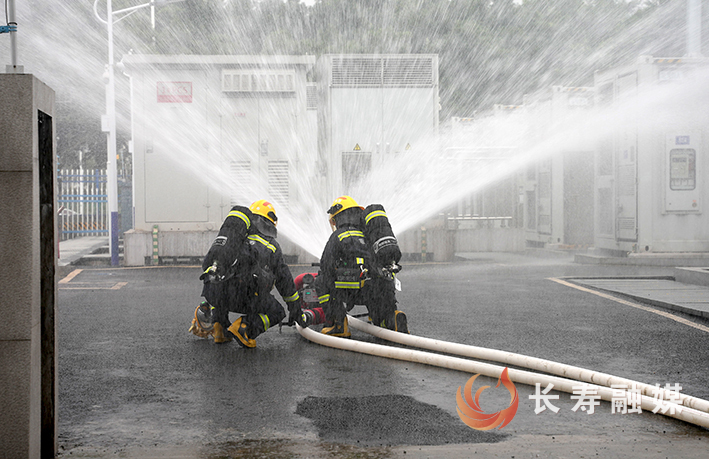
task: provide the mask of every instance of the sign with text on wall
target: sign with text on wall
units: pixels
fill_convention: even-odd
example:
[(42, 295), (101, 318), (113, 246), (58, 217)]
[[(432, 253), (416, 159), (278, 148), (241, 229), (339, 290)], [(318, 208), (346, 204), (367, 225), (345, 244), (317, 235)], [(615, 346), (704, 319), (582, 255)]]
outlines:
[(171, 82), (159, 81), (157, 84), (157, 103), (192, 103), (192, 82)]

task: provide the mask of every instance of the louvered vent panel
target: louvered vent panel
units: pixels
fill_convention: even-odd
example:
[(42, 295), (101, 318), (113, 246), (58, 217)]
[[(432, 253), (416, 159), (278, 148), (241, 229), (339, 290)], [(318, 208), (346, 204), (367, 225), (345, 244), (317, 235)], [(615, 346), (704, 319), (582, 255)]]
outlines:
[(428, 86), (434, 84), (433, 75), (433, 63), (431, 57), (394, 57), (385, 59), (383, 65), (383, 85), (388, 86), (406, 87), (413, 86)]
[(289, 185), (288, 162), (287, 160), (271, 160), (268, 164), (268, 174), (269, 194), (276, 204), (287, 208), (289, 203)]
[(230, 173), (234, 184), (232, 193), (231, 194), (231, 205), (243, 204), (243, 200), (246, 195), (247, 188), (251, 181), (251, 161), (232, 161), (230, 164)]
[(382, 83), (382, 59), (370, 57), (345, 57), (343, 58), (333, 58), (332, 65), (332, 86), (380, 86)]
[(306, 110), (317, 110), (317, 85), (306, 85)]
[(332, 86), (361, 87), (375, 87), (379, 86), (392, 87), (414, 87), (431, 86), (435, 83), (433, 64), (433, 58), (429, 56), (390, 56), (386, 57), (337, 57), (332, 59)]
[(629, 218), (618, 218), (618, 221), (619, 229), (624, 230), (635, 230), (635, 218), (631, 217)]
[(233, 69), (222, 69), (222, 91), (232, 93), (258, 92), (263, 93), (275, 92), (284, 93), (290, 93), (295, 91), (295, 74), (291, 71), (257, 71)]

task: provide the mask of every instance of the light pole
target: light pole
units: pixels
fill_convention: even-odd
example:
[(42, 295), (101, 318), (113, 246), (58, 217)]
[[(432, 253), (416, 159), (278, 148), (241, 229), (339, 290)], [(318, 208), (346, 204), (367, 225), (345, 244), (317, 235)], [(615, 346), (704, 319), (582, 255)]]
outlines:
[(702, 9), (701, 0), (687, 0), (687, 57), (693, 57), (697, 58), (702, 57), (701, 50), (701, 27)]
[[(113, 24), (125, 18), (140, 9), (151, 7), (151, 23), (153, 28), (155, 27), (154, 14), (154, 5), (180, 2), (186, 0), (153, 0), (147, 3), (114, 11), (112, 7), (112, 0), (106, 0), (107, 10), (105, 21), (98, 13), (97, 7), (99, 0), (95, 0), (93, 7), (95, 15), (99, 21), (107, 24), (108, 46), (108, 62), (105, 73), (106, 83), (106, 114), (101, 118), (102, 131), (107, 133), (107, 180), (109, 239), (109, 249), (111, 256), (111, 265), (115, 266), (119, 264), (118, 243), (118, 213), (117, 168), (116, 125), (115, 106), (115, 71), (113, 33)], [(123, 15), (117, 19), (113, 19), (117, 15)]]
[(17, 26), (14, 0), (10, 0), (5, 2), (5, 9), (7, 21), (7, 25), (3, 26), (0, 26), (0, 33), (10, 33), (11, 49), (11, 64), (6, 66), (6, 73), (23, 73), (24, 71), (23, 66), (17, 64), (17, 39), (16, 35), (17, 31)]

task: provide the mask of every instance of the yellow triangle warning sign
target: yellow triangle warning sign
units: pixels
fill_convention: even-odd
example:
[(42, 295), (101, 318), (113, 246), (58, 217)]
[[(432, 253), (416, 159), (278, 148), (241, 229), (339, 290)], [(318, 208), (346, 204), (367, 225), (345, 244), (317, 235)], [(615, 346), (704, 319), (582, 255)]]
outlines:
[(410, 150), (411, 148), (410, 142), (409, 144), (408, 142), (405, 148), (405, 150)]
[(356, 151), (360, 151), (361, 149), (359, 145), (360, 144), (356, 144), (353, 150)]

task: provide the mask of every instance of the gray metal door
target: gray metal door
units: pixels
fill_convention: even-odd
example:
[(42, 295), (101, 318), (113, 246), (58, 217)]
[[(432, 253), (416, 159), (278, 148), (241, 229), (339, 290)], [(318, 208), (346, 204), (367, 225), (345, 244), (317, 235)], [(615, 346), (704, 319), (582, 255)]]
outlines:
[[(634, 122), (630, 121), (627, 126), (620, 131), (617, 138), (616, 153), (615, 189), (616, 193), (616, 240), (637, 242), (637, 127)], [(637, 93), (637, 73), (633, 72), (618, 78), (617, 84), (618, 96), (618, 101), (621, 106), (629, 106), (634, 104)]]
[(552, 228), (552, 207), (551, 203), (552, 193), (552, 164), (551, 159), (540, 160), (538, 171), (538, 216), (537, 229), (540, 234), (550, 235)]
[(345, 194), (352, 194), (354, 189), (360, 181), (364, 179), (369, 173), (371, 169), (372, 157), (372, 152), (342, 152), (342, 183)]

